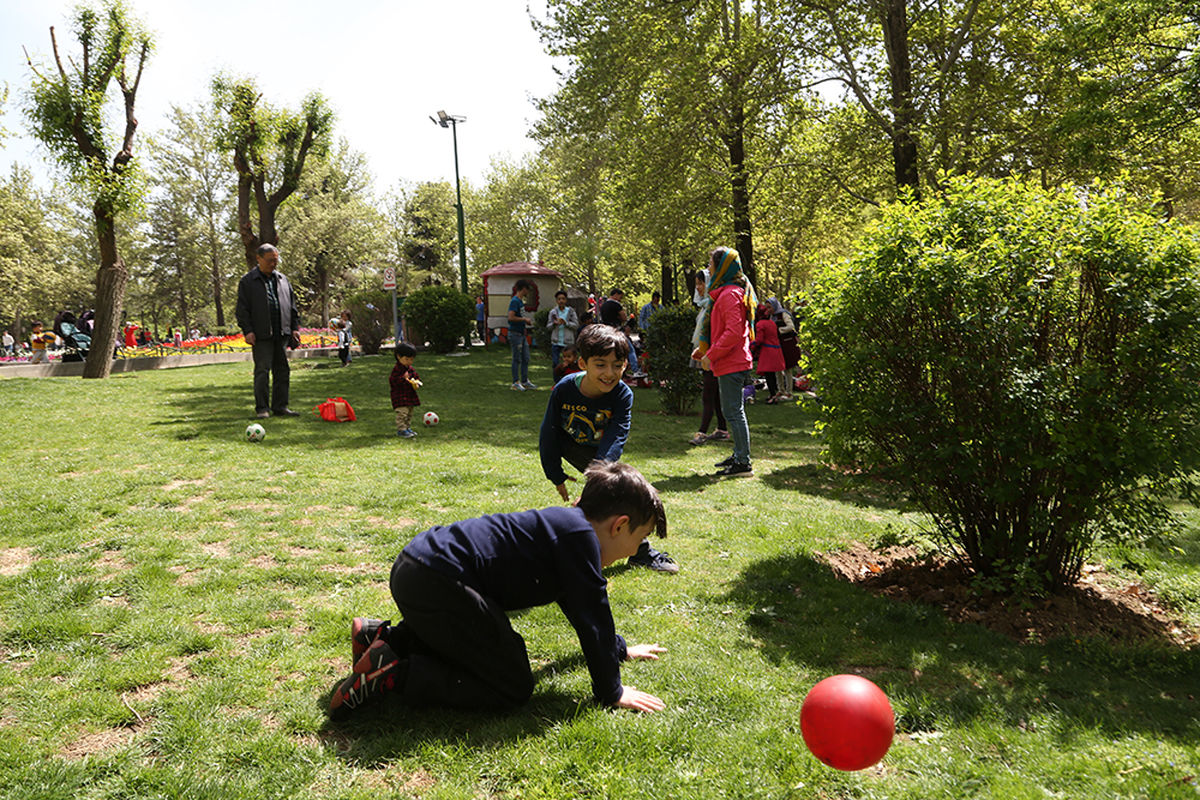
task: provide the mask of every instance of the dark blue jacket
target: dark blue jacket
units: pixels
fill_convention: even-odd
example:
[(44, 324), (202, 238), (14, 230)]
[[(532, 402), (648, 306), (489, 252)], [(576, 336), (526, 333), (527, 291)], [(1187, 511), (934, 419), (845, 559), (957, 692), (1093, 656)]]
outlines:
[(595, 529), (577, 507), (552, 507), (546, 509), (484, 516), (430, 529), (416, 536), (403, 552), (428, 567), (476, 590), (509, 611), (556, 603), (576, 631), (590, 672), (595, 700), (603, 705), (614, 705), (623, 692), (619, 663), (627, 658), (626, 641), (615, 632)]
[(282, 331), (274, 331), (267, 296), (266, 277), (256, 265), (239, 281), (236, 308), (236, 319), (243, 334), (253, 333), (258, 340), (265, 340), (280, 334), (287, 339), (301, 328), (293, 290), (286, 276), (277, 270), (273, 273), (277, 278), (277, 292), (279, 300), (282, 326)]

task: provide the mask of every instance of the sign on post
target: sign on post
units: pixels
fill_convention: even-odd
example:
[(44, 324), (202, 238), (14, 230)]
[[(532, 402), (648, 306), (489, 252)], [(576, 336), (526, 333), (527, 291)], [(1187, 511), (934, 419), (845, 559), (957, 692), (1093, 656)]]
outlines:
[(391, 267), (386, 267), (383, 271), (383, 290), (396, 290), (396, 280), (395, 269)]

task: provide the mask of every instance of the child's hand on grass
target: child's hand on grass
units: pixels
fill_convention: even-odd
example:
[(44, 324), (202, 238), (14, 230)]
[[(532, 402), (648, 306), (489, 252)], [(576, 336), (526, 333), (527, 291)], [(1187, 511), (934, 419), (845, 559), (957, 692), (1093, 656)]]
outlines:
[(627, 646), (627, 659), (658, 660), (658, 653), (668, 652), (666, 648), (660, 646), (656, 644), (643, 644)]
[[(564, 482), (556, 485), (556, 489), (564, 502), (570, 502), (570, 497)], [(566, 480), (573, 482), (577, 482), (576, 478), (567, 475)]]
[(665, 709), (665, 703), (660, 699), (647, 693), (642, 692), (631, 686), (624, 686), (621, 697), (616, 703), (617, 707), (649, 713)]

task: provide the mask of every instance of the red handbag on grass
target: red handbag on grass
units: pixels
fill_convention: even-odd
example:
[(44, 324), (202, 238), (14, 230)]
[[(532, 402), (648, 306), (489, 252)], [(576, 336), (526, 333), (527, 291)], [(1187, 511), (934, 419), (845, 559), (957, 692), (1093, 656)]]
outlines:
[(341, 397), (327, 399), (313, 409), (323, 420), (336, 422), (355, 421), (357, 416), (348, 401)]

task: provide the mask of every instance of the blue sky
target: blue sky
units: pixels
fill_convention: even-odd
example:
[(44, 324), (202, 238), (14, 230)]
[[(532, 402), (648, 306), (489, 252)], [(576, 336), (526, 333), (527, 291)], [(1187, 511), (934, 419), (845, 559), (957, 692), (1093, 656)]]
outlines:
[[(190, 107), (207, 101), (209, 80), (218, 71), (255, 77), (269, 102), (295, 106), (308, 91), (324, 92), (338, 116), (337, 134), (366, 155), (380, 192), (402, 181), (453, 180), (454, 159), (450, 132), (430, 123), (429, 116), (442, 109), (468, 118), (459, 128), (459, 158), (463, 179), (480, 182), (494, 157), (519, 157), (536, 149), (526, 134), (537, 115), (532, 100), (552, 94), (559, 80), (531, 25), (527, 5), (540, 15), (544, 0), (344, 0), (337, 2), (308, 0), (130, 0), (131, 7), (156, 35), (157, 50), (147, 67), (138, 98), (139, 137), (156, 133), (170, 105)], [(7, 84), (10, 96), (0, 123), (10, 133), (0, 148), (0, 170), (17, 161), (33, 169), (43, 181), (51, 171), (42, 149), (22, 134), (25, 122), (20, 109), (30, 76), (22, 46), (39, 62), (52, 66), (49, 27), (54, 24), (61, 50), (75, 52), (70, 32), (71, 0), (0, 0), (0, 85)]]

